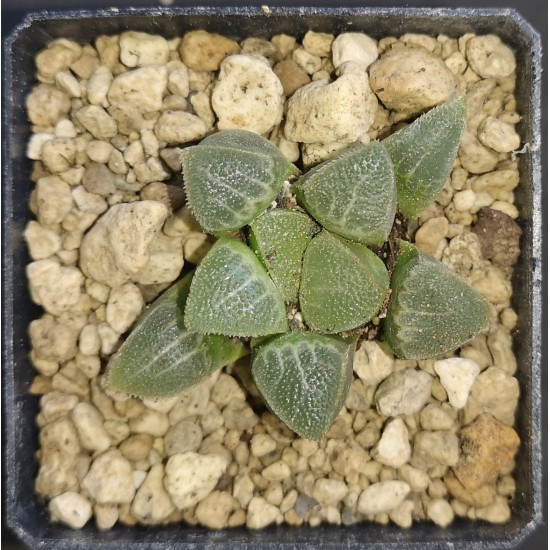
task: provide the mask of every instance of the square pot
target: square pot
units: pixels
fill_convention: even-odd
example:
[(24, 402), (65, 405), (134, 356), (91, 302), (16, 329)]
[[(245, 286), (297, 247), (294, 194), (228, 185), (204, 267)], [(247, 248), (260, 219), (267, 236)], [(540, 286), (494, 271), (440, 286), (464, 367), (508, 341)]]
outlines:
[[(282, 547), (361, 548), (366, 542), (375, 547), (435, 548), (448, 547), (449, 541), (470, 548), (503, 548), (515, 546), (542, 521), (541, 419), (542, 213), (540, 158), (540, 102), (541, 46), (539, 36), (515, 10), (379, 8), (340, 9), (336, 8), (186, 8), (45, 12), (29, 15), (4, 44), (3, 183), (2, 187), (3, 319), (2, 349), (3, 371), (4, 459), (6, 491), (5, 507), (7, 523), (30, 548), (233, 548), (278, 548)], [(517, 374), (522, 390), (516, 428), (523, 438), (515, 473), (518, 487), (509, 524), (494, 525), (457, 519), (447, 530), (428, 524), (416, 524), (409, 530), (367, 523), (344, 527), (326, 525), (316, 528), (272, 527), (256, 533), (243, 528), (215, 531), (183, 525), (150, 528), (117, 526), (108, 532), (99, 532), (90, 524), (79, 532), (50, 523), (45, 507), (35, 496), (37, 434), (35, 419), (38, 409), (38, 398), (27, 393), (34, 374), (27, 356), (30, 348), (26, 331), (30, 321), (38, 317), (39, 309), (31, 303), (24, 270), (29, 260), (22, 234), (30, 218), (27, 205), (31, 191), (31, 162), (24, 156), (30, 129), (25, 112), (25, 98), (34, 82), (34, 55), (53, 39), (63, 37), (86, 44), (99, 34), (116, 34), (130, 29), (173, 37), (198, 28), (242, 39), (248, 36), (268, 37), (282, 32), (300, 37), (309, 29), (324, 32), (360, 31), (376, 37), (407, 33), (444, 33), (454, 38), (468, 32), (497, 34), (515, 49), (518, 63), (516, 96), (522, 119), (518, 129), (529, 148), (520, 158), (521, 181), (516, 193), (523, 233), (521, 258), (515, 269), (513, 306), (519, 315), (519, 325), (513, 348), (521, 366)]]

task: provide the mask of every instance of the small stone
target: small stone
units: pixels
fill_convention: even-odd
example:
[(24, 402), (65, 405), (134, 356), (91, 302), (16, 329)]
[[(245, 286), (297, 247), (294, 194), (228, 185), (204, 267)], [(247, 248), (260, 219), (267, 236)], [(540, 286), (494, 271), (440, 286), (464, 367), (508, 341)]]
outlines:
[(431, 392), (432, 377), (426, 372), (412, 368), (409, 368), (393, 373), (380, 384), (375, 394), (375, 400), (379, 414), (386, 416), (410, 415), (420, 411), (429, 399)]
[[(116, 192), (115, 175), (108, 167), (103, 164), (93, 162), (86, 165), (82, 180), (83, 187), (90, 193), (99, 195), (107, 198), (111, 196)], [(112, 146), (109, 150), (109, 158), (113, 151)]]
[(130, 68), (137, 67), (142, 67), (146, 65), (163, 65), (167, 63), (169, 59), (169, 44), (163, 37), (135, 31), (122, 32), (119, 39), (120, 51), (120, 61)]
[(164, 468), (162, 464), (155, 464), (151, 468), (145, 479), (138, 489), (132, 504), (131, 511), (132, 515), (141, 522), (147, 524), (155, 524), (161, 522), (171, 514), (175, 509), (170, 497), (165, 488), (163, 483), (164, 477)]
[(262, 497), (254, 496), (248, 504), (246, 524), (247, 528), (252, 529), (262, 529), (276, 521), (280, 513), (277, 507), (269, 503)]
[(116, 205), (111, 207), (95, 224), (89, 232), (83, 238), (80, 250), (80, 262), (83, 272), (89, 277), (113, 287), (119, 286), (127, 282), (147, 265), (150, 255), (150, 250), (153, 242), (169, 214), (169, 210), (163, 205), (155, 201), (140, 201), (133, 203)]
[(136, 462), (146, 459), (152, 449), (153, 437), (148, 434), (133, 434), (121, 444), (119, 448), (122, 454), (129, 460)]
[(393, 372), (394, 366), (394, 359), (388, 348), (378, 342), (369, 340), (362, 341), (360, 348), (355, 353), (353, 361), (353, 370), (363, 382), (365, 386), (375, 386), (388, 377)]
[(111, 290), (106, 309), (106, 318), (108, 323), (112, 326), (114, 330), (121, 334), (126, 332), (133, 324), (141, 313), (144, 307), (144, 303), (142, 295), (137, 286), (131, 283), (127, 283)]
[(404, 501), (392, 510), (391, 510), (389, 514), (389, 518), (397, 525), (402, 528), (406, 528), (407, 529), (411, 527), (413, 520), (412, 516), (414, 509), (414, 503), (409, 500), (404, 500)]
[(240, 45), (241, 47), (241, 53), (246, 54), (252, 54), (266, 58), (272, 65), (277, 55), (277, 49), (270, 41), (260, 38), (250, 37), (243, 40)]
[(466, 48), (466, 55), (471, 68), (480, 76), (485, 79), (506, 77), (512, 74), (516, 67), (515, 57), (513, 52), (509, 47), (502, 43), (501, 39), (495, 35), (483, 35), (481, 36), (475, 36), (468, 40)]
[(61, 238), (56, 232), (42, 227), (38, 222), (31, 220), (27, 225), (23, 234), (29, 250), (29, 252), (33, 260), (39, 260), (48, 258), (57, 252), (61, 247)]
[(79, 123), (98, 140), (107, 140), (114, 137), (117, 133), (117, 123), (102, 107), (95, 105), (90, 105), (77, 110), (75, 116)]
[[(315, 143), (329, 143), (338, 141), (343, 144), (352, 143), (368, 132), (374, 120), (374, 115), (376, 108), (375, 98), (370, 89), (368, 75), (358, 69), (350, 70), (331, 83), (324, 81), (315, 81), (298, 89), (288, 101), (285, 127), (284, 132), (286, 139), (294, 142)], [(316, 113), (316, 117), (311, 116), (312, 112)]]
[(331, 52), (331, 48), (335, 37), (332, 34), (312, 31), (307, 31), (302, 40), (302, 45), (310, 54), (321, 57), (328, 57)]
[(427, 489), (430, 481), (430, 477), (425, 471), (415, 468), (408, 464), (404, 464), (398, 471), (399, 478), (408, 483), (412, 492), (422, 492)]
[(154, 437), (162, 437), (167, 431), (169, 427), (169, 423), (168, 416), (160, 412), (149, 409), (144, 409), (139, 415), (129, 421), (130, 430), (134, 433), (144, 433), (152, 435)]
[(183, 36), (179, 50), (183, 63), (189, 68), (195, 71), (214, 71), (218, 70), (223, 59), (230, 55), (238, 53), (240, 49), (237, 42), (215, 33), (211, 33), (201, 30), (188, 32)]
[(428, 503), (426, 511), (428, 517), (436, 524), (441, 527), (446, 527), (451, 524), (454, 518), (454, 513), (452, 507), (445, 499), (439, 498), (432, 500)]
[(507, 474), (511, 472), (514, 466), (514, 458), (520, 444), (519, 436), (514, 429), (501, 422), (489, 414), (481, 414), (473, 423), (461, 430), (460, 435), (460, 458), (458, 462), (453, 468), (455, 475), (466, 489), (473, 490), (478, 489), (482, 485), (494, 483), (500, 474)]
[(481, 246), (481, 250), (484, 258), (492, 261), (498, 265), (507, 267), (512, 266), (516, 263), (520, 253), (520, 239), (522, 232), (520, 227), (511, 217), (504, 213), (491, 208), (486, 207), (479, 210), (476, 223), (472, 227), (472, 232), (477, 235)]
[(223, 410), (222, 414), (225, 421), (225, 426), (229, 429), (233, 429), (241, 432), (253, 428), (258, 423), (259, 419), (250, 406), (245, 401), (238, 398), (233, 398)]
[(60, 178), (56, 176), (46, 176), (37, 180), (35, 191), (35, 196), (37, 204), (37, 217), (40, 224), (45, 227), (52, 226), (63, 221), (65, 217), (70, 211), (73, 206), (73, 201), (69, 185)]
[(366, 489), (361, 492), (357, 505), (357, 509), (361, 514), (368, 515), (372, 515), (391, 511), (402, 503), (411, 490), (407, 482), (391, 480), (371, 484)]
[(506, 498), (497, 495), (493, 503), (483, 508), (477, 508), (475, 514), (477, 519), (481, 519), (490, 523), (499, 524), (507, 523), (511, 517), (511, 512), (509, 504)]
[(322, 66), (322, 61), (320, 57), (313, 55), (306, 50), (302, 47), (298, 47), (292, 52), (291, 59), (299, 65), (308, 75), (312, 75), (317, 72), (321, 70)]
[(158, 111), (162, 108), (162, 99), (167, 86), (167, 82), (168, 76), (166, 67), (158, 65), (150, 65), (144, 67), (125, 72), (117, 76), (112, 82), (107, 95), (107, 99), (112, 106), (118, 107), (124, 112), (128, 107), (135, 108), (138, 112), (143, 113)]
[(87, 450), (100, 453), (107, 450), (111, 445), (111, 439), (103, 425), (104, 420), (100, 412), (92, 405), (85, 402), (81, 402), (75, 406), (70, 415), (77, 430), (82, 447)]
[(479, 375), (472, 387), (469, 398), (464, 410), (464, 423), (468, 424), (474, 420), (479, 414), (488, 413), (492, 415), (502, 422), (510, 426), (514, 425), (515, 414), (519, 397), (519, 384), (518, 380), (498, 367), (490, 367)]
[(239, 474), (235, 480), (233, 487), (233, 495), (237, 500), (242, 507), (246, 508), (253, 496), (254, 490), (254, 484), (251, 479), (249, 475), (245, 474)]
[(466, 404), (471, 389), (480, 371), (479, 365), (471, 359), (459, 358), (448, 358), (450, 359), (439, 360), (434, 363), (434, 369), (447, 393), (450, 404), (457, 409), (462, 409)]
[(26, 111), (31, 123), (39, 127), (45, 127), (53, 126), (57, 121), (68, 113), (71, 107), (70, 98), (67, 93), (47, 84), (41, 84), (34, 87), (26, 99)]
[(411, 453), (408, 430), (404, 422), (401, 418), (396, 418), (389, 421), (385, 427), (379, 442), (372, 453), (374, 459), (383, 464), (396, 468), (403, 466), (410, 459)]
[(442, 465), (449, 466), (454, 466), (459, 461), (459, 442), (458, 438), (454, 433), (443, 431), (420, 431), (415, 435), (413, 446), (414, 449), (411, 464), (415, 467), (422, 469), (430, 468)]
[(451, 430), (454, 424), (454, 418), (442, 407), (434, 403), (430, 403), (422, 409), (420, 416), (420, 424), (423, 430), (430, 431), (442, 431)]
[(196, 452), (200, 448), (202, 441), (202, 432), (200, 426), (195, 422), (188, 420), (182, 420), (170, 428), (164, 437), (165, 451), (167, 456), (183, 453), (190, 451)]
[(154, 127), (155, 134), (158, 139), (165, 142), (170, 145), (181, 144), (202, 139), (208, 132), (208, 127), (202, 119), (195, 115), (184, 111), (174, 110), (167, 110), (162, 113)]
[(281, 82), (265, 59), (246, 54), (228, 56), (221, 64), (219, 76), (212, 93), (212, 106), (218, 117), (218, 129), (240, 128), (262, 134), (269, 132), (281, 121), (283, 115), (284, 93)]
[(88, 499), (75, 492), (68, 491), (53, 498), (49, 504), (49, 510), (52, 516), (52, 519), (60, 521), (64, 523), (73, 529), (81, 529), (88, 521), (92, 515), (92, 507)]
[(60, 266), (54, 259), (44, 259), (29, 263), (26, 270), (32, 300), (43, 307), (50, 314), (59, 315), (75, 306), (79, 301), (82, 294), (81, 289), (84, 278), (80, 270), (72, 266), (66, 267)]
[(276, 449), (276, 443), (269, 435), (265, 434), (257, 434), (252, 437), (250, 444), (250, 450), (253, 456), (260, 457), (264, 456), (270, 453)]
[(348, 492), (348, 487), (344, 481), (327, 478), (323, 478), (316, 481), (313, 489), (312, 496), (317, 502), (324, 506), (334, 506), (339, 504), (344, 498)]
[(441, 59), (430, 53), (424, 48), (415, 45), (389, 49), (382, 57), (370, 66), (370, 84), (373, 91), (387, 108), (409, 114), (415, 114), (445, 102), (458, 91), (458, 83), (454, 75)]
[(435, 255), (441, 242), (446, 236), (448, 229), (449, 223), (446, 217), (442, 216), (428, 219), (417, 231), (415, 235), (415, 243), (418, 248), (427, 253), (433, 256)]
[(501, 153), (508, 153), (519, 149), (521, 145), (521, 140), (519, 135), (516, 131), (514, 125), (503, 121), (494, 117), (487, 117), (480, 125), (478, 129), (478, 137), (481, 143), (495, 151)]
[(273, 70), (280, 80), (283, 87), (284, 92), (287, 97), (291, 96), (295, 91), (310, 82), (310, 78), (306, 72), (292, 59), (286, 59), (274, 65)]
[(476, 508), (488, 506), (494, 501), (496, 494), (496, 490), (494, 485), (483, 485), (477, 489), (470, 490), (466, 489), (458, 479), (454, 475), (451, 470), (445, 475), (444, 480), (445, 486), (451, 495), (462, 503)]
[(492, 171), (497, 167), (499, 159), (498, 154), (494, 151), (483, 146), (479, 141), (476, 134), (467, 128), (459, 146), (459, 157), (462, 167), (473, 174), (483, 174)]
[(224, 472), (228, 464), (227, 460), (220, 456), (211, 454), (203, 455), (192, 452), (186, 452), (171, 456), (167, 461), (164, 483), (165, 487), (177, 508), (182, 509), (190, 508), (207, 496), (214, 488), (219, 479)]
[(278, 460), (268, 466), (262, 470), (262, 476), (266, 479), (270, 481), (281, 481), (286, 479), (290, 477), (291, 473), (290, 467), (283, 460)]
[(107, 96), (113, 80), (113, 75), (107, 66), (99, 65), (90, 77), (87, 84), (87, 97), (90, 104), (104, 107), (108, 105)]
[(226, 527), (231, 513), (238, 508), (238, 502), (228, 493), (224, 491), (213, 491), (198, 504), (195, 510), (195, 514), (197, 519), (201, 524), (210, 529), (222, 529)]
[(364, 72), (378, 57), (378, 48), (375, 40), (362, 33), (353, 32), (339, 34), (334, 40), (332, 44), (332, 58), (333, 64), (336, 69), (345, 63), (350, 62), (355, 62)]
[(109, 530), (115, 525), (119, 518), (119, 513), (117, 505), (107, 504), (94, 504), (93, 511), (97, 528), (101, 531)]
[(100, 455), (93, 461), (89, 471), (82, 482), (82, 486), (87, 490), (92, 498), (98, 503), (104, 504), (109, 503), (129, 503), (133, 500), (135, 492), (132, 475), (132, 468), (128, 460), (124, 458), (119, 450), (109, 450)]

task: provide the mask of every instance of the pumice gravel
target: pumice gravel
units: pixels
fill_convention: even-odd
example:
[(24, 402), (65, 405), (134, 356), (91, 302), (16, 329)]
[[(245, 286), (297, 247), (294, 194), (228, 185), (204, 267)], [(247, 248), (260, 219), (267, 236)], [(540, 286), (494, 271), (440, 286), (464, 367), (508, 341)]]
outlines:
[[(60, 37), (35, 56), (37, 81), (25, 103), (32, 130), (26, 153), (33, 162), (30, 208), (34, 216), (23, 232), (31, 259), (26, 271), (32, 299), (44, 312), (29, 325), (30, 358), (36, 373), (30, 392), (40, 396), (37, 494), (47, 502), (51, 518), (78, 530), (90, 521), (103, 531), (116, 525), (185, 523), (219, 529), (241, 525), (257, 530), (274, 523), (316, 526), (324, 522), (346, 526), (363, 520), (409, 528), (414, 521), (430, 521), (445, 528), (457, 517), (500, 523), (509, 522), (515, 490), (514, 459), (520, 441), (513, 424), (520, 391), (511, 339), (518, 319), (511, 305), (513, 266), (519, 254), (518, 210), (513, 201), (519, 175), (514, 152), (523, 146), (515, 127), (521, 116), (516, 110), (514, 52), (495, 35), (433, 36), (412, 34), (375, 40), (361, 33), (328, 34), (311, 31), (298, 38), (280, 34), (268, 40), (251, 37), (240, 42), (200, 30), (171, 38), (130, 31), (81, 44)], [(297, 436), (266, 407), (250, 375), (250, 359), (241, 355), (238, 344), (225, 348), (229, 364), (192, 388), (163, 399), (134, 397), (105, 390), (105, 368), (150, 304), (221, 241), (204, 232), (181, 193), (181, 151), (222, 130), (239, 129), (262, 135), (304, 173), (355, 143), (365, 145), (388, 138), (431, 109), (459, 94), (466, 98), (466, 128), (442, 191), (406, 224), (407, 237), (420, 252), (445, 264), (490, 304), (490, 326), (458, 349), (435, 359), (399, 359), (384, 341), (363, 339), (354, 354), (348, 395), (327, 432), (317, 441)], [(303, 327), (302, 311), (286, 311), (291, 327)], [(297, 199), (289, 191), (279, 198), (289, 204)]]

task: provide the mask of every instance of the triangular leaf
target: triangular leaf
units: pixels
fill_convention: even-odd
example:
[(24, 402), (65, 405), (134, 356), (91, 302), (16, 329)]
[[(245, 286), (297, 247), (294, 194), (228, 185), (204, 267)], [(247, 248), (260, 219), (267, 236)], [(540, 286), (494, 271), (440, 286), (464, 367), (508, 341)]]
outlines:
[(302, 314), (309, 328), (320, 332), (335, 333), (353, 329), (367, 323), (379, 310), (389, 286), (389, 277), (382, 261), (364, 245), (347, 242), (327, 231), (323, 231), (309, 243), (304, 256), (302, 278), (300, 293), (300, 303)]
[(342, 407), (349, 391), (353, 369), (353, 357), (355, 345), (335, 336), (325, 336), (312, 333), (294, 332), (277, 338), (255, 349), (252, 370), (252, 375), (259, 390), (274, 413), (294, 431), (302, 437), (310, 439), (319, 439), (328, 429)]
[(432, 358), (454, 350), (477, 333), (487, 327), (490, 319), (490, 307), (480, 295), (446, 266), (407, 242), (401, 241), (400, 248), (391, 281), (391, 293), (383, 334), (397, 356), (404, 358), (418, 360)]
[(206, 379), (216, 370), (234, 361), (249, 352), (244, 345), (236, 340), (216, 335), (205, 335), (185, 330), (183, 324), (183, 312), (193, 274), (189, 274), (171, 287), (151, 305), (147, 307), (131, 333), (119, 349), (110, 359), (107, 371), (107, 388), (145, 398), (152, 397), (165, 397), (174, 395)]
[(467, 113), (465, 96), (458, 96), (449, 102), (436, 107), (407, 126), (383, 141), (389, 150), (395, 169), (397, 181), (398, 208), (406, 218), (410, 219), (418, 216), (435, 198), (443, 188), (450, 174), (465, 127)]
[(242, 242), (231, 238), (223, 237), (216, 242), (197, 268), (191, 287), (185, 310), (185, 324), (188, 329), (203, 333), (222, 334), (229, 336), (254, 337), (286, 332), (288, 328), (285, 305), (280, 293), (253, 252)]
[(300, 178), (294, 187), (298, 200), (315, 219), (327, 229), (347, 239), (367, 244), (381, 245), (386, 241), (394, 220), (396, 209), (396, 190), (393, 166), (388, 151), (382, 143), (374, 142), (365, 146), (355, 146), (315, 167)]
[(276, 146), (258, 134), (243, 130), (224, 130), (206, 138), (198, 145), (184, 148), (181, 154), (183, 175), (189, 204), (197, 220), (203, 229), (210, 233), (222, 233), (236, 230), (242, 227), (259, 215), (274, 200), (287, 179), (299, 173), (298, 169), (285, 158)]
[(266, 267), (271, 277), (280, 290), (286, 303), (296, 302), (298, 295), (302, 265), (303, 254), (317, 226), (308, 216), (299, 212), (285, 209), (276, 209), (268, 212), (251, 223), (249, 241), (253, 249)]

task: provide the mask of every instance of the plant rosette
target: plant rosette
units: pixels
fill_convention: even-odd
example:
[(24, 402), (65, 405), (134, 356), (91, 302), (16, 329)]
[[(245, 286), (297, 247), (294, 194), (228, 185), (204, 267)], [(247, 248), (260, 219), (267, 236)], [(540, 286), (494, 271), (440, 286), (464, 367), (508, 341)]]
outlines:
[(126, 341), (109, 362), (107, 388), (142, 397), (168, 397), (199, 383), (217, 370), (250, 352), (252, 377), (269, 408), (293, 431), (307, 439), (318, 439), (326, 433), (345, 402), (353, 376), (353, 357), (358, 341), (381, 336), (398, 358), (419, 360), (439, 357), (453, 351), (489, 325), (491, 310), (485, 299), (443, 264), (396, 235), (406, 221), (414, 220), (438, 195), (449, 175), (466, 125), (466, 102), (464, 96), (456, 96), (380, 142), (352, 146), (302, 174), (267, 139), (246, 130), (222, 130), (181, 151), (183, 175), (189, 206), (203, 230), (219, 238), (193, 273), (180, 280), (148, 307)]

